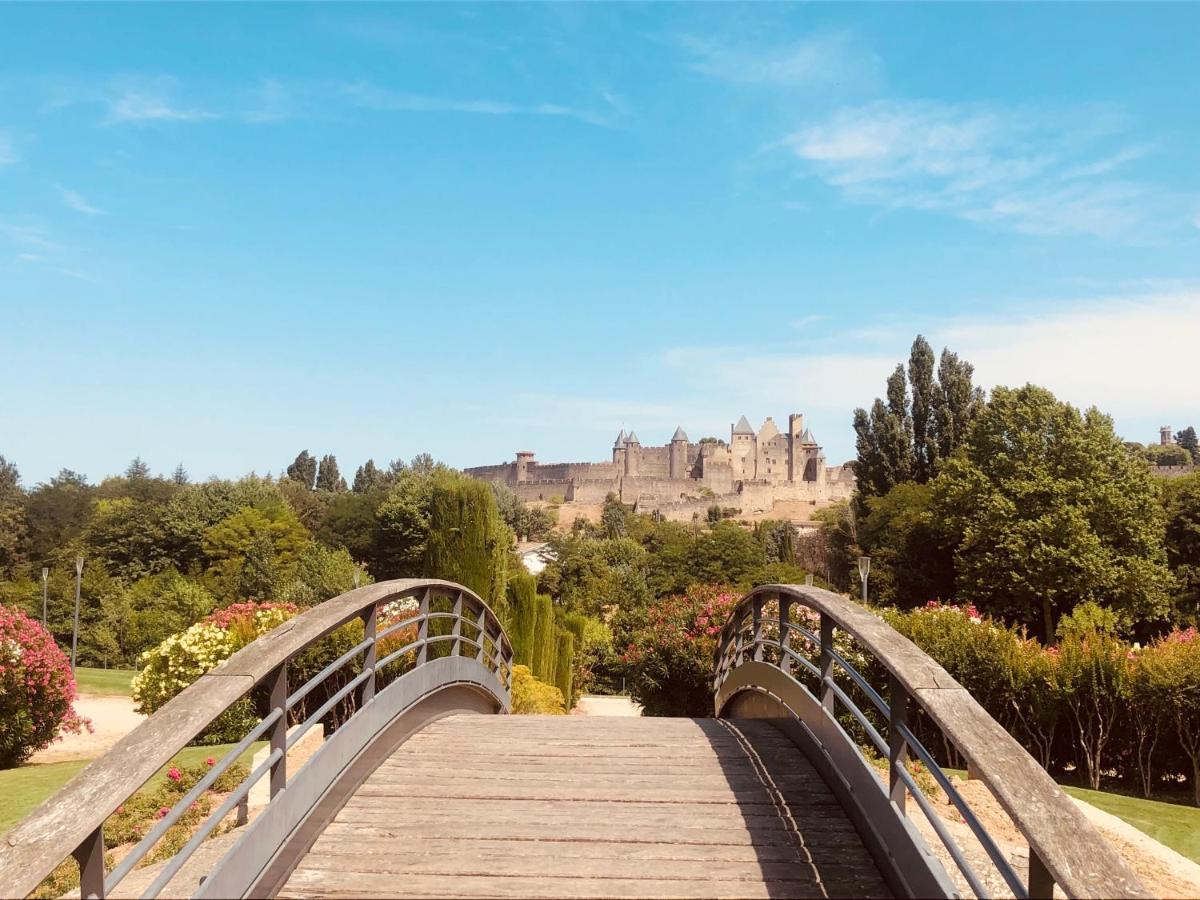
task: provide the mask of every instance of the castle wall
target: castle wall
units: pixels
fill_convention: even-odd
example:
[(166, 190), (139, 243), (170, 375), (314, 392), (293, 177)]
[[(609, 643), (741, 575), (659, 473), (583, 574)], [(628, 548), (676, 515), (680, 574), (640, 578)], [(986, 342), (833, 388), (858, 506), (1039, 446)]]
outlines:
[(527, 502), (534, 501), (548, 501), (552, 498), (558, 497), (565, 501), (570, 500), (574, 482), (564, 479), (552, 480), (530, 481), (509, 485), (520, 499)]
[(464, 474), (480, 480), (505, 484), (515, 483), (515, 462), (497, 465), (474, 467), (463, 470)]
[(583, 504), (598, 504), (603, 503), (609, 493), (618, 493), (618, 484), (616, 478), (605, 478), (601, 479), (595, 479), (575, 480), (573, 487), (573, 491), (571, 499), (575, 502)]
[(638, 504), (635, 510), (640, 513), (656, 512), (666, 521), (691, 523), (697, 517), (702, 521), (707, 521), (708, 509), (715, 504), (724, 508), (732, 507), (741, 510), (739, 498), (737, 494), (713, 499), (679, 500), (681, 501)]
[(1196, 465), (1178, 465), (1174, 466), (1153, 466), (1149, 468), (1153, 475), (1164, 478), (1174, 478), (1183, 477), (1200, 471), (1200, 466)]

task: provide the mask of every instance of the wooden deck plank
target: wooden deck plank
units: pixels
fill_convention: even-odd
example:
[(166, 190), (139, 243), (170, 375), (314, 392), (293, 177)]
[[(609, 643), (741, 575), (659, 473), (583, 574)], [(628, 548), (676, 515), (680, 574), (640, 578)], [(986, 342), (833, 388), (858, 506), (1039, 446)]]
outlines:
[(886, 896), (885, 885), (845, 814), (802, 754), (768, 723), (750, 723), (737, 734), (713, 720), (455, 716), (440, 720), (404, 744), (362, 785), (295, 868), (280, 896), (327, 897), (396, 896), (529, 897), (787, 897)]

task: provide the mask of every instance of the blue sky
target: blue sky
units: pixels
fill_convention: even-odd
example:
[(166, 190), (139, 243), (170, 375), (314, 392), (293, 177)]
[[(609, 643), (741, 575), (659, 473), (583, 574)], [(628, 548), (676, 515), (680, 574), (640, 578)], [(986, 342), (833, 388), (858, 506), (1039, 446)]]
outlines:
[(851, 408), (869, 403), (918, 330), (974, 361), (981, 384), (1039, 382), (1079, 405), (1100, 405), (1130, 439), (1151, 440), (1160, 424), (1200, 424), (1200, 53), (1200, 5), (1039, 5), (179, 5), (0, 5), (0, 449), (33, 484), (68, 466), (100, 478), (139, 454), (163, 472), (181, 461), (195, 477), (281, 470), (300, 448), (337, 454), (343, 468), (427, 451), (457, 466), (501, 461), (526, 447), (546, 461), (603, 458), (620, 427), (635, 427), (644, 444), (665, 443), (678, 423), (693, 437), (727, 433), (731, 421), (804, 412), (833, 462), (852, 455)]

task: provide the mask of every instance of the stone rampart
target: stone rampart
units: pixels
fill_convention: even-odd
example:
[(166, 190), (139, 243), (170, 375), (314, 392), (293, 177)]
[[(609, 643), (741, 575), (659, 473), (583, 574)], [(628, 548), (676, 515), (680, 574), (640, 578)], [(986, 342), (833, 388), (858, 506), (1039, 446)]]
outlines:
[(1154, 466), (1150, 467), (1151, 473), (1158, 477), (1170, 479), (1183, 477), (1200, 471), (1200, 466), (1196, 465), (1176, 465), (1172, 466)]

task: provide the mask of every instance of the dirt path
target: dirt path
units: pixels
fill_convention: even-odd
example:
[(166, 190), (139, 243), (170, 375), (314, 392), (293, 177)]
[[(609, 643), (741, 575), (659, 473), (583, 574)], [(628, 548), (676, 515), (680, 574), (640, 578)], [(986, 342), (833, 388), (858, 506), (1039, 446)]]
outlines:
[(590, 716), (629, 717), (637, 717), (642, 715), (641, 707), (628, 697), (614, 696), (584, 695), (579, 700), (575, 708), (571, 711), (572, 715)]
[(145, 717), (135, 711), (133, 702), (129, 697), (81, 695), (76, 698), (75, 708), (78, 713), (92, 722), (93, 730), (90, 734), (86, 731), (76, 735), (68, 734), (32, 756), (29, 763), (38, 764), (60, 762), (69, 760), (92, 759), (101, 755), (109, 749), (121, 738), (143, 721)]

